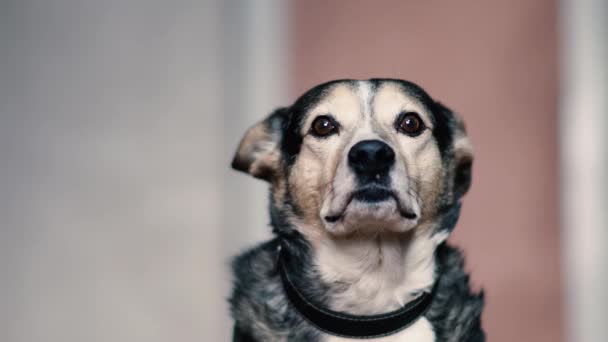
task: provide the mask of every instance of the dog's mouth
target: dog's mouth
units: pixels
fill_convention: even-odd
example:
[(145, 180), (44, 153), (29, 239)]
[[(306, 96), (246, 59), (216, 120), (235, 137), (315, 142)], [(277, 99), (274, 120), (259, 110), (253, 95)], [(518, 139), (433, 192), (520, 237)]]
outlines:
[(364, 204), (368, 204), (376, 207), (384, 202), (393, 202), (396, 206), (400, 216), (408, 220), (414, 220), (418, 218), (418, 215), (412, 210), (403, 206), (396, 192), (391, 189), (384, 186), (374, 185), (365, 186), (350, 193), (343, 207), (338, 211), (324, 217), (325, 221), (329, 223), (336, 223), (344, 218), (345, 214), (351, 203), (355, 201)]

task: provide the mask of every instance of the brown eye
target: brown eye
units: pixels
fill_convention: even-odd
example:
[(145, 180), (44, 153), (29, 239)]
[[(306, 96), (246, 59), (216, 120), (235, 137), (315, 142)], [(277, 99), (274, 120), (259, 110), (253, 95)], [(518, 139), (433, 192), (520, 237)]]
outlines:
[(398, 130), (411, 136), (416, 136), (420, 134), (425, 128), (425, 126), (418, 114), (414, 112), (407, 112), (401, 114), (397, 120), (396, 125)]
[(322, 137), (328, 136), (332, 134), (337, 133), (338, 129), (337, 125), (330, 117), (326, 116), (318, 116), (313, 122), (311, 127), (311, 131), (315, 136)]

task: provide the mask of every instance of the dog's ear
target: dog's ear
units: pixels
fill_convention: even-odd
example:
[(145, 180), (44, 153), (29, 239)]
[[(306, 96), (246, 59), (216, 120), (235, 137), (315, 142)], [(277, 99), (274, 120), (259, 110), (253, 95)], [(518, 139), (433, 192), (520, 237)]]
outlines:
[(452, 159), (449, 166), (453, 180), (452, 191), (455, 200), (458, 201), (461, 197), (467, 193), (470, 188), (472, 180), (473, 148), (467, 133), (464, 122), (460, 116), (437, 101), (438, 107), (443, 113), (452, 134)]
[(470, 188), (472, 181), (473, 148), (462, 123), (462, 131), (454, 136), (454, 182), (454, 195), (456, 199), (460, 199), (463, 195), (467, 193)]
[(271, 113), (267, 118), (248, 129), (241, 141), (232, 162), (232, 167), (236, 170), (245, 172), (250, 174), (257, 178), (270, 181), (275, 177), (280, 165), (280, 143), (282, 138), (282, 134), (288, 111), (288, 108), (280, 108)]

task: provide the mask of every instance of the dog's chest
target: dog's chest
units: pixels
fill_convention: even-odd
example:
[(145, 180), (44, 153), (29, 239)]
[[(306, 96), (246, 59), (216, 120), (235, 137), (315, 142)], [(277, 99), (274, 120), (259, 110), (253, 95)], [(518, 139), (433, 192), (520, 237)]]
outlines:
[[(367, 339), (364, 341), (377, 342), (435, 342), (435, 334), (432, 326), (426, 318), (422, 317), (409, 327), (395, 334), (379, 338)], [(328, 342), (337, 342), (358, 341), (362, 341), (359, 339), (352, 339), (328, 335), (321, 341)]]

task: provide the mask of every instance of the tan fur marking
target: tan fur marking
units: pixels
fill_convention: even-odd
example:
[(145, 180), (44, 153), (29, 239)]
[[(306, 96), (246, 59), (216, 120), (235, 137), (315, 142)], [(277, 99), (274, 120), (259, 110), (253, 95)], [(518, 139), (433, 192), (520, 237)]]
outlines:
[[(376, 119), (387, 132), (386, 137), (398, 151), (398, 162), (403, 165), (407, 175), (412, 181), (407, 185), (419, 198), (424, 200), (422, 204), (422, 214), (421, 221), (425, 221), (433, 216), (435, 211), (434, 205), (442, 187), (442, 180), (441, 157), (435, 141), (432, 136), (432, 130), (431, 115), (418, 99), (403, 92), (400, 87), (394, 84), (388, 83), (381, 87), (375, 96), (373, 106)], [(395, 132), (393, 125), (398, 114), (404, 111), (418, 113), (428, 130), (416, 137), (411, 137)], [(397, 179), (400, 174), (396, 174)]]
[[(303, 214), (299, 227), (302, 233), (313, 241), (319, 241), (326, 236), (327, 232), (324, 228), (319, 212), (323, 198), (331, 195), (332, 187), (331, 187), (338, 165), (344, 157), (345, 141), (353, 127), (360, 119), (360, 106), (359, 99), (352, 87), (345, 85), (336, 85), (317, 106), (311, 108), (302, 126), (302, 132), (304, 139), (297, 161), (293, 166), (289, 181), (290, 190)], [(332, 115), (340, 124), (340, 134), (323, 139), (319, 139), (307, 134), (312, 121), (319, 115)]]
[(264, 122), (260, 122), (248, 129), (240, 143), (232, 164), (234, 168), (249, 173), (255, 177), (268, 179), (274, 173), (278, 167), (280, 157), (280, 153), (278, 149), (276, 138), (268, 131)]

